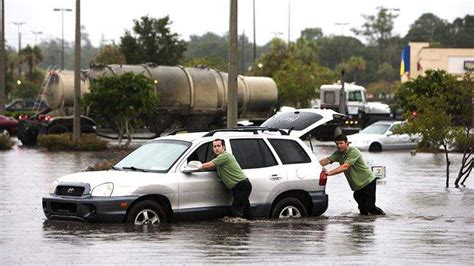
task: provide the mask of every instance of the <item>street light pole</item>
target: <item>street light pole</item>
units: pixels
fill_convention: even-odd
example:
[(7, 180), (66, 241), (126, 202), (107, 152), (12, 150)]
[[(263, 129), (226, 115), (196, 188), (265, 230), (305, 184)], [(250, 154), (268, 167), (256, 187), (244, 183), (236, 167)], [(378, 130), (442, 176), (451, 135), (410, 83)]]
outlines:
[(61, 59), (61, 69), (64, 69), (64, 11), (71, 12), (72, 10), (73, 9), (63, 8), (54, 8), (53, 11), (60, 11), (62, 15), (62, 42)]
[(290, 28), (291, 24), (290, 26), (291, 22), (291, 0), (288, 0), (288, 47), (290, 43)]
[(34, 39), (34, 46), (36, 46), (37, 42), (37, 35), (40, 35), (44, 33), (40, 31), (31, 31), (34, 35), (35, 36)]
[(255, 9), (255, 0), (253, 0), (253, 63), (255, 63), (256, 59), (256, 26)]
[[(391, 34), (387, 37), (388, 39), (388, 52), (389, 53), (384, 53), (383, 48), (384, 36), (382, 31), (381, 36), (381, 49), (380, 47), (381, 53), (381, 61), (383, 61), (383, 55), (385, 54), (387, 55), (388, 54), (388, 62), (390, 65), (391, 61), (391, 48), (392, 50), (391, 44), (392, 34), (390, 28), (390, 32), (387, 33)], [(392, 10), (394, 12), (398, 12), (401, 10), (398, 8), (386, 8), (382, 6), (378, 6), (380, 7), (376, 7), (381, 11), (379, 12), (386, 12), (389, 17), (388, 21), (391, 21), (392, 17), (393, 19), (399, 16), (397, 15), (399, 14), (392, 14)], [(392, 24), (392, 28), (393, 30), (393, 26)]]
[[(20, 27), (25, 24), (27, 23), (25, 22), (12, 22), (12, 24), (16, 25), (18, 28), (18, 55), (20, 54), (21, 48), (21, 34)], [(19, 63), (18, 68), (19, 79), (20, 78), (21, 78), (22, 69), (21, 68), (21, 63)]]
[(344, 35), (343, 36), (344, 31), (343, 33), (344, 26), (350, 24), (346, 22), (338, 22), (334, 24), (341, 27), (341, 43), (340, 41), (341, 58), (341, 64), (344, 60), (344, 55), (343, 38), (342, 38)]

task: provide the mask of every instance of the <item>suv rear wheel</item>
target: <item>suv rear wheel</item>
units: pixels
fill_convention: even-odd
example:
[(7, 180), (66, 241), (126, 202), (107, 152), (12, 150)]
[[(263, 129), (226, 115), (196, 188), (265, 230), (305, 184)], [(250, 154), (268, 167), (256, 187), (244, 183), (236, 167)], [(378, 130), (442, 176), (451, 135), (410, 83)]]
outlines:
[(150, 224), (153, 225), (157, 225), (161, 223), (167, 222), (166, 214), (163, 207), (158, 203), (154, 201), (150, 200), (145, 200), (140, 202), (133, 206), (129, 213), (127, 217), (127, 223), (131, 223), (137, 225), (146, 225)]
[(282, 219), (297, 218), (306, 217), (308, 216), (307, 211), (303, 204), (302, 205), (301, 201), (296, 198), (290, 197), (280, 200), (274, 207), (272, 213), (272, 218)]

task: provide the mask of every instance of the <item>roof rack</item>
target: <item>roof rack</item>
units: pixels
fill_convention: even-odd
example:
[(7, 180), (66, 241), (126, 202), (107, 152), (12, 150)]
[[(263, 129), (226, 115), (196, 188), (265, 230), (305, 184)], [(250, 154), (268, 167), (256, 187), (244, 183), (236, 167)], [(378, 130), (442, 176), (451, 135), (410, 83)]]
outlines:
[(172, 135), (176, 135), (181, 133), (185, 133), (202, 132), (208, 132), (209, 130), (210, 129), (202, 128), (178, 128), (180, 129), (176, 129), (168, 133), (167, 132), (167, 136)]
[(237, 127), (231, 128), (213, 130), (205, 134), (203, 137), (207, 137), (212, 136), (216, 133), (221, 132), (252, 132), (257, 135), (259, 131), (263, 132), (265, 131), (274, 132), (278, 132), (282, 135), (289, 135), (290, 131), (286, 131), (282, 129), (265, 127), (253, 126), (241, 126)]

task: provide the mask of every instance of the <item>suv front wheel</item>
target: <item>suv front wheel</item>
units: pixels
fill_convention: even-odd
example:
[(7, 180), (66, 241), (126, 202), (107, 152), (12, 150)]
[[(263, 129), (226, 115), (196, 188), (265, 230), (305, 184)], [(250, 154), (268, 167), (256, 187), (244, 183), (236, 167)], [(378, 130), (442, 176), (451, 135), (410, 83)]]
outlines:
[(129, 213), (127, 217), (127, 223), (138, 225), (147, 225), (151, 224), (153, 225), (157, 225), (161, 223), (167, 222), (166, 214), (162, 206), (158, 203), (154, 201), (150, 200), (145, 200), (140, 202), (133, 206)]
[(308, 216), (307, 211), (303, 204), (302, 205), (301, 201), (296, 198), (290, 197), (280, 200), (274, 207), (272, 213), (272, 218), (283, 219), (295, 218), (299, 218)]

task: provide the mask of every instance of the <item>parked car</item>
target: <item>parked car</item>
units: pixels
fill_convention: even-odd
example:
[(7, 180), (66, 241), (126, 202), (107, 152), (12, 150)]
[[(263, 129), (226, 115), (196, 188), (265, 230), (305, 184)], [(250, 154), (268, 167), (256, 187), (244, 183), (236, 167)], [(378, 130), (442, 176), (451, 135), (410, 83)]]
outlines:
[(12, 102), (6, 105), (5, 110), (9, 112), (22, 112), (38, 110), (42, 110), (48, 107), (46, 105), (43, 101), (36, 101), (32, 99), (17, 99)]
[(380, 152), (384, 150), (407, 150), (416, 148), (417, 145), (420, 139), (418, 136), (411, 136), (407, 134), (394, 134), (393, 129), (403, 124), (403, 121), (378, 121), (361, 130), (359, 133), (348, 136), (348, 141), (351, 141), (351, 146), (359, 148), (360, 150), (364, 150), (376, 152)]
[(0, 116), (0, 134), (2, 134), (6, 136), (16, 135), (18, 126), (18, 122), (16, 119), (9, 117), (1, 115)]
[(201, 171), (189, 173), (189, 169), (194, 165), (214, 159), (212, 141), (217, 138), (223, 139), (226, 145), (226, 150), (234, 155), (252, 184), (253, 188), (250, 197), (253, 216), (257, 218), (286, 218), (312, 216), (319, 216), (326, 211), (328, 204), (328, 196), (325, 192), (326, 178), (319, 175), (322, 169), (313, 153), (299, 137), (304, 130), (299, 130), (300, 134), (290, 135), (285, 130), (260, 127), (239, 127), (232, 129), (225, 129), (208, 132), (177, 134), (158, 138), (140, 147), (120, 161), (111, 170), (105, 171), (75, 173), (61, 177), (54, 182), (48, 195), (42, 198), (44, 214), (51, 219), (74, 219), (93, 222), (125, 222), (137, 225), (152, 224), (187, 218), (207, 218), (229, 216), (232, 197), (231, 193), (217, 177), (216, 171)]

